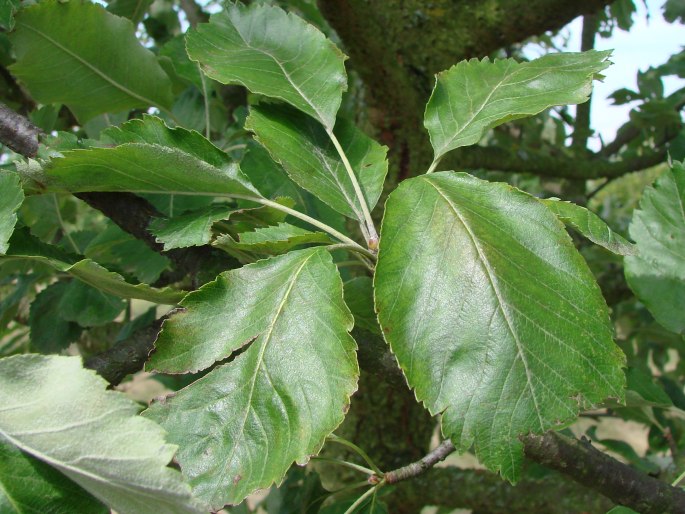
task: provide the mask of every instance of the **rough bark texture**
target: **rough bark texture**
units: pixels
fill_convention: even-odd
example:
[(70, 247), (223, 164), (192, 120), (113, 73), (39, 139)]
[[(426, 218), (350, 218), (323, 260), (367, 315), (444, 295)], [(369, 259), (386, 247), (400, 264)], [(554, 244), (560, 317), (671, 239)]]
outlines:
[(642, 514), (685, 513), (685, 491), (646, 475), (628, 466), (619, 463), (614, 459), (594, 448), (589, 442), (570, 439), (553, 432), (549, 432), (542, 436), (526, 436), (523, 440), (527, 457), (545, 466), (567, 475), (579, 483), (600, 492), (618, 504), (626, 506)]
[(12, 150), (27, 157), (33, 157), (37, 154), (38, 148), (38, 136), (42, 130), (35, 126), (23, 116), (10, 109), (4, 104), (0, 102), (0, 141)]

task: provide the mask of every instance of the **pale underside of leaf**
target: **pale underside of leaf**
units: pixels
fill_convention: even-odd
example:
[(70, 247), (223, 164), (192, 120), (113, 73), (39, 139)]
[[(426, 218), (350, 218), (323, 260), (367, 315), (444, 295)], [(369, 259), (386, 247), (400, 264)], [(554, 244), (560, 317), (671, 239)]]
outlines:
[(153, 423), (138, 416), (138, 406), (122, 394), (105, 390), (108, 384), (92, 371), (83, 369), (80, 357), (20, 355), (0, 360), (0, 438), (48, 464), (78, 484), (120, 514), (187, 514), (204, 512), (199, 504), (191, 498), (190, 489), (182, 480), (181, 474), (167, 467), (176, 447), (164, 443), (163, 431)]
[[(221, 358), (248, 341), (252, 341), (247, 349), (232, 361), (219, 367), (164, 402), (153, 404), (145, 414), (156, 420), (169, 432), (171, 441), (180, 445), (178, 460), (196, 495), (217, 509), (228, 503), (237, 503), (254, 491), (280, 481), (294, 461), (302, 463), (319, 450), (324, 440), (342, 421), (351, 395), (355, 390), (358, 373), (354, 342), (348, 333), (352, 326), (352, 317), (342, 300), (342, 284), (328, 251), (308, 248), (224, 273), (219, 280), (190, 295), (184, 303), (186, 311), (168, 320), (160, 337), (167, 347), (166, 362), (174, 362), (169, 356), (177, 346), (180, 358), (188, 363), (188, 346), (206, 344), (209, 337), (215, 341), (214, 360)], [(193, 323), (203, 321), (210, 330), (205, 334), (192, 331)], [(261, 296), (255, 300), (248, 295), (250, 287), (258, 287)], [(219, 349), (226, 338), (233, 340), (233, 345)]]
[(517, 436), (562, 426), (576, 417), (579, 409), (609, 397), (622, 398), (624, 378), (621, 368), (623, 356), (612, 340), (608, 311), (592, 275), (557, 218), (535, 199), (506, 185), (488, 183), (463, 174), (445, 172), (406, 181), (391, 195), (386, 209), (375, 281), (376, 310), (385, 335), (417, 397), (434, 414), (442, 413), (442, 430), (463, 451), (473, 445), (481, 462), (511, 480), (518, 479), (523, 451)]

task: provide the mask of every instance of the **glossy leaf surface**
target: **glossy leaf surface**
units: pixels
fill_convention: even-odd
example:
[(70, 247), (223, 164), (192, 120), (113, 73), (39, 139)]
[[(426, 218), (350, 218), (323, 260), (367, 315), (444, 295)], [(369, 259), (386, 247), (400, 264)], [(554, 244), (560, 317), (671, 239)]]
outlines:
[(175, 446), (165, 443), (163, 431), (155, 424), (138, 416), (138, 405), (121, 394), (105, 390), (108, 384), (92, 371), (83, 369), (80, 357), (39, 356), (29, 354), (0, 359), (0, 438), (48, 464), (121, 514), (186, 514), (203, 512), (198, 503), (190, 497), (190, 489), (182, 480), (181, 474), (166, 466), (175, 453)]
[(541, 201), (546, 206), (564, 223), (569, 226), (594, 243), (618, 255), (632, 255), (636, 253), (636, 249), (634, 245), (615, 232), (598, 216), (588, 209), (579, 205), (570, 202), (562, 201), (555, 199), (546, 199)]
[(8, 241), (14, 229), (17, 219), (16, 211), (18, 210), (24, 200), (24, 196), (20, 181), (19, 175), (14, 173), (0, 172), (0, 254), (4, 254), (7, 250), (8, 246)]
[(64, 157), (52, 159), (46, 169), (46, 186), (58, 189), (65, 189), (72, 192), (89, 191), (138, 192), (180, 194), (217, 195), (235, 193), (259, 196), (236, 165), (227, 155), (198, 133), (181, 128), (170, 129), (162, 120), (153, 116), (147, 116), (142, 120), (133, 120), (119, 127), (109, 129), (102, 134), (105, 139), (119, 145), (114, 148), (98, 148), (63, 152)]
[(683, 208), (685, 204), (685, 167), (680, 163), (675, 163), (673, 168), (657, 179), (653, 185), (645, 190), (638, 208), (634, 213), (629, 229), (630, 236), (635, 240), (639, 252), (639, 256), (630, 256), (625, 259), (625, 274), (629, 285), (659, 323), (669, 330), (678, 333), (685, 333), (685, 212)]
[(609, 397), (622, 398), (625, 378), (621, 368), (625, 357), (613, 342), (608, 310), (592, 274), (557, 218), (538, 200), (507, 185), (485, 182), (465, 174), (443, 172), (404, 181), (388, 200), (383, 226), (375, 282), (375, 302), (382, 330), (418, 399), (434, 414), (442, 413), (442, 431), (463, 451), (474, 445), (477, 456), (485, 465), (513, 481), (518, 478), (523, 457), (519, 434), (540, 433), (575, 419), (580, 409)]
[[(364, 217), (351, 181), (337, 152), (324, 128), (313, 119), (286, 106), (263, 104), (251, 108), (245, 127), (255, 133), (257, 139), (269, 152), (274, 160), (281, 164), (292, 179), (303, 188), (311, 192), (339, 212), (362, 222)], [(334, 132), (345, 152), (358, 180), (368, 206), (371, 210), (378, 201), (387, 171), (386, 148), (378, 144), (346, 120), (340, 119), (335, 126)]]
[(583, 53), (567, 53), (549, 54), (529, 62), (519, 63), (512, 59), (491, 61), (474, 59), (460, 62), (448, 70), (438, 74), (435, 87), (426, 108), (425, 122), (437, 160), (449, 151), (464, 146), (476, 144), (489, 129), (508, 121), (537, 114), (552, 106), (581, 103), (588, 99), (593, 78), (608, 65), (609, 51), (590, 51)]
[(224, 84), (239, 84), (247, 87), (250, 91), (283, 100), (322, 123), (327, 129), (332, 129), (347, 81), (342, 52), (317, 29), (296, 16), (276, 7), (258, 3), (247, 6), (238, 3), (227, 5), (223, 11), (212, 16), (209, 24), (201, 24), (187, 35), (187, 49), (191, 59), (198, 61), (208, 76)]
[(32, 514), (41, 513), (62, 514), (106, 514), (111, 511), (83, 489), (47, 464), (0, 440), (0, 511), (4, 514)]
[(342, 421), (357, 381), (356, 344), (348, 333), (352, 326), (352, 317), (342, 300), (342, 283), (328, 251), (314, 248), (293, 252), (223, 273), (218, 279), (188, 296), (183, 303), (185, 310), (166, 321), (150, 363), (151, 368), (175, 372), (205, 368), (249, 343), (249, 347), (229, 363), (222, 365), (164, 402), (153, 404), (145, 414), (157, 421), (169, 432), (170, 440), (180, 446), (178, 460), (196, 495), (217, 509), (228, 503), (237, 503), (254, 491), (280, 481), (294, 461), (303, 463), (320, 449), (325, 439)]
[(11, 72), (29, 89), (33, 98), (44, 104), (65, 103), (83, 123), (99, 114), (153, 106), (168, 108), (172, 105), (171, 82), (151, 52), (142, 46), (136, 37), (133, 24), (128, 20), (107, 12), (102, 6), (79, 0), (67, 2), (48, 0), (22, 10), (16, 17), (16, 29), (10, 35), (18, 61), (10, 67)]

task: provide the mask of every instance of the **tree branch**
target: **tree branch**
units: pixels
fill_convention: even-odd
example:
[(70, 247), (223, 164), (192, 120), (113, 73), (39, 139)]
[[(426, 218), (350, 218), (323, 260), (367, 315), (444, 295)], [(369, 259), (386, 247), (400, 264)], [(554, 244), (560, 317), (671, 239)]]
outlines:
[[(568, 476), (579, 483), (596, 491), (620, 505), (626, 506), (638, 512), (646, 514), (657, 514), (667, 512), (685, 512), (685, 491), (642, 473), (595, 449), (590, 443), (568, 438), (550, 430), (543, 435), (530, 435), (521, 438), (524, 444), (525, 454), (529, 459)], [(444, 459), (456, 449), (451, 440), (445, 440), (436, 448), (421, 459), (415, 462), (384, 474), (383, 480), (390, 485), (422, 475)], [(382, 479), (374, 475), (368, 480), (377, 483)]]
[(585, 158), (572, 157), (562, 154), (552, 156), (543, 154), (515, 152), (496, 147), (473, 146), (459, 149), (447, 155), (445, 159), (441, 162), (440, 169), (465, 170), (475, 170), (479, 169), (521, 173), (530, 173), (541, 176), (576, 179), (614, 178), (632, 172), (645, 169), (656, 165), (665, 162), (667, 158), (667, 150), (663, 148), (655, 150), (645, 150), (643, 154), (629, 159), (610, 161), (592, 154)]
[(25, 117), (8, 108), (5, 104), (0, 102), (0, 141), (15, 152), (28, 157), (34, 157), (38, 151), (38, 136), (42, 131), (34, 125)]
[[(194, 276), (200, 270), (210, 268), (217, 262), (210, 247), (195, 247), (165, 251), (162, 246), (147, 229), (151, 218), (163, 216), (155, 207), (146, 200), (131, 193), (99, 193), (77, 193), (75, 196), (101, 212), (127, 233), (142, 241), (153, 250), (169, 258), (173, 264), (176, 271), (164, 278), (166, 283), (177, 281), (188, 275)], [(34, 126), (26, 117), (16, 113), (0, 102), (0, 141), (16, 152), (26, 157), (36, 157), (39, 145), (39, 136), (42, 132), (39, 128)]]
[(112, 385), (117, 385), (128, 375), (140, 371), (154, 347), (154, 343), (161, 328), (162, 323), (169, 316), (164, 316), (154, 322), (151, 326), (143, 328), (133, 333), (130, 337), (109, 349), (85, 360), (84, 366), (94, 370)]
[[(455, 451), (455, 447), (451, 440), (445, 440), (437, 447), (419, 460), (410, 464), (384, 474), (382, 479), (388, 484), (393, 484), (416, 477), (424, 473), (438, 463), (442, 461), (449, 455)], [(379, 482), (381, 478), (373, 476), (368, 480)]]
[(600, 493), (617, 503), (644, 514), (681, 513), (685, 512), (685, 491), (646, 475), (618, 461), (596, 449), (588, 442), (571, 439), (555, 432), (548, 432), (542, 436), (530, 435), (522, 438), (524, 445), (526, 457), (547, 467), (563, 473), (579, 483)]

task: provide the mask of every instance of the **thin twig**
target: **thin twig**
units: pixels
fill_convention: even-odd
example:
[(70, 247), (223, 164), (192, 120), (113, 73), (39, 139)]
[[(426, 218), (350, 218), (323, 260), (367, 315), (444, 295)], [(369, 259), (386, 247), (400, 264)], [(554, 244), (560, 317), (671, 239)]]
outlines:
[[(445, 440), (437, 447), (419, 460), (403, 467), (385, 473), (381, 479), (388, 484), (393, 484), (421, 475), (437, 464), (445, 459), (449, 455), (455, 451), (455, 447), (451, 440)], [(370, 480), (374, 479), (371, 476)]]

